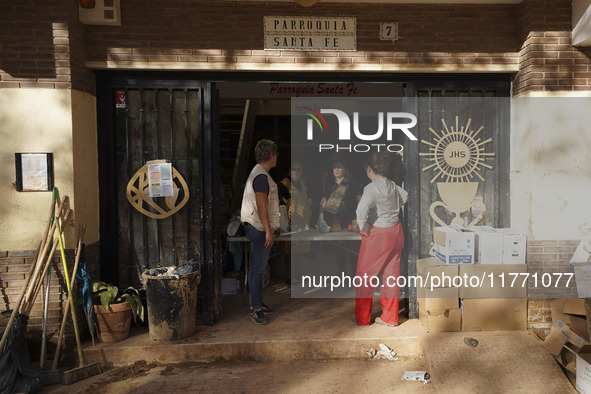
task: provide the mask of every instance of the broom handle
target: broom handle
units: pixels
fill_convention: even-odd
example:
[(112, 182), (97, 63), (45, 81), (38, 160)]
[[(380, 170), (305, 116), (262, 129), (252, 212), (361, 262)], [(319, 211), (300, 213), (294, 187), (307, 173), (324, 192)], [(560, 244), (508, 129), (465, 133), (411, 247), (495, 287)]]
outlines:
[[(49, 247), (49, 241), (44, 243), (43, 251), (38, 255), (37, 260), (35, 266), (35, 271), (33, 275), (33, 284), (28, 290), (26, 295), (26, 299), (27, 305), (29, 305), (33, 290), (37, 287), (37, 279), (39, 276), (39, 272), (41, 268), (43, 259), (45, 257)], [(64, 206), (68, 196), (63, 196), (62, 202), (58, 211), (57, 217), (60, 217)], [(50, 238), (52, 238), (55, 231), (56, 225), (59, 222), (56, 220), (51, 227), (49, 233), (51, 234)]]
[(50, 209), (49, 220), (45, 227), (42, 239), (38, 247), (36, 255), (27, 275), (25, 283), (13, 310), (8, 323), (1, 340), (0, 341), (0, 354), (3, 353), (4, 346), (15, 318), (24, 299), (29, 285), (33, 277), (33, 273), (35, 270), (41, 256), (41, 250), (43, 250), (47, 239), (51, 223), (50, 222), (52, 216), (53, 216), (55, 208), (55, 201), (53, 198)]
[[(31, 267), (27, 275), (27, 280), (26, 278), (25, 284), (13, 309), (10, 316), (9, 321), (6, 327), (1, 340), (0, 341), (0, 354), (4, 353), (4, 346), (6, 342), (15, 318), (17, 314), (23, 300), (26, 291), (29, 284), (31, 280), (33, 271), (35, 268), (35, 264), (31, 264)], [(35, 260), (36, 261), (41, 249), (43, 242), (40, 242)]]
[(43, 233), (42, 244), (45, 245), (49, 236), (49, 231), (52, 225), (55, 218), (55, 208), (56, 202), (57, 188), (54, 187), (54, 190), (52, 196), (52, 200), (49, 217)]
[[(27, 302), (23, 303), (23, 314), (28, 315), (30, 315), (31, 310), (34, 305), (34, 300), (35, 300), (38, 294), (37, 288), (34, 292), (33, 290), (33, 295), (31, 299), (33, 302)], [(54, 253), (57, 246), (57, 243), (55, 243), (52, 248), (49, 254), (48, 259), (52, 258)]]
[[(45, 361), (46, 349), (46, 342), (47, 326), (48, 312), (50, 292), (51, 270), (47, 271), (47, 275), (45, 280), (46, 282), (46, 286), (44, 302), (43, 320), (42, 337), (42, 341), (40, 355), (40, 369), (42, 369)], [(55, 186), (52, 193), (52, 200), (50, 212), (44, 234), (43, 242), (47, 241), (48, 232), (50, 227), (55, 219), (55, 207), (58, 190)], [(45, 270), (42, 276), (46, 275)]]
[[(70, 307), (70, 303), (67, 303), (64, 310), (64, 315), (62, 321), (60, 329), (57, 346), (52, 365), (52, 370), (56, 370), (58, 366), (58, 361), (62, 343), (63, 336), (65, 331), (65, 326), (69, 312)], [(86, 225), (83, 223), (80, 234), (77, 248), (76, 253), (76, 257), (72, 275), (74, 279), (76, 276), (80, 258), (81, 251), (85, 230)]]
[[(48, 271), (56, 249), (58, 244), (57, 242), (53, 242), (52, 248), (43, 266), (44, 268), (42, 273), (40, 277), (42, 279), (35, 285), (33, 293), (31, 299), (27, 304), (27, 306), (25, 310), (25, 314), (29, 315), (34, 305), (34, 303), (42, 286), (42, 280), (46, 275)], [(68, 220), (71, 211), (69, 208), (63, 219), (64, 223)], [(59, 220), (59, 216), (55, 219)]]
[(58, 239), (60, 246), (61, 255), (64, 269), (64, 275), (68, 291), (68, 296), (72, 317), (74, 329), (74, 332), (77, 344), (77, 348), (79, 357), (79, 363), (83, 366), (83, 356), (77, 324), (77, 320), (76, 316), (74, 303), (71, 289), (72, 289), (70, 282), (64, 248), (60, 230), (59, 221), (55, 221), (58, 223)]

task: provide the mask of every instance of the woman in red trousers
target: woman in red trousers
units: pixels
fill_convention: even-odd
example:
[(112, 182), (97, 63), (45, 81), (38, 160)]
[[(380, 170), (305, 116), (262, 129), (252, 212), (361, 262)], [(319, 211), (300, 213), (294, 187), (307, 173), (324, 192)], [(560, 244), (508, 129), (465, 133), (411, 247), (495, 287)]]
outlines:
[(369, 325), (371, 321), (373, 296), (374, 290), (379, 273), (382, 277), (382, 286), (380, 290), (380, 302), (383, 314), (375, 319), (375, 323), (391, 326), (398, 326), (399, 299), (399, 289), (396, 285), (396, 281), (400, 273), (400, 258), (404, 243), (404, 237), (401, 223), (398, 216), (400, 209), (407, 201), (408, 193), (385, 176), (389, 171), (389, 165), (395, 157), (400, 164), (400, 158), (396, 158), (393, 153), (385, 152), (372, 153), (366, 166), (366, 173), (371, 182), (364, 189), (363, 194), (356, 211), (357, 222), (359, 226), (362, 239), (359, 255), (356, 275), (362, 279), (361, 286), (356, 288), (356, 297), (355, 320), (358, 325)]

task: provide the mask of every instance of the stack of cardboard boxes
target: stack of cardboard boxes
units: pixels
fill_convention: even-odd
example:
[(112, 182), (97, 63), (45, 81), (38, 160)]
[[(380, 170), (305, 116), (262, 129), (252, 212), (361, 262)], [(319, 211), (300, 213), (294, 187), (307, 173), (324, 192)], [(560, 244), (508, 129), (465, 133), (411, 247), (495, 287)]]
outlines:
[(420, 319), (429, 331), (461, 331), (518, 330), (527, 329), (527, 266), (525, 262), (526, 240), (524, 235), (514, 233), (507, 229), (494, 229), (490, 227), (478, 227), (469, 228), (455, 227), (435, 227), (434, 232), (434, 249), (436, 257), (417, 260), (417, 272), (420, 279), (417, 284)]
[(589, 333), (587, 325), (585, 306), (585, 299), (568, 299), (560, 298), (552, 301), (551, 305), (553, 325), (549, 334), (545, 339), (544, 343), (548, 350), (564, 368), (574, 374), (576, 373), (577, 355), (590, 352)]
[(590, 340), (591, 332), (590, 328), (591, 306), (591, 240), (582, 240), (571, 259), (575, 275), (578, 298), (558, 298), (551, 301), (552, 321), (552, 328), (544, 342), (548, 350), (567, 371), (576, 375), (576, 387), (579, 392), (591, 394), (591, 344)]

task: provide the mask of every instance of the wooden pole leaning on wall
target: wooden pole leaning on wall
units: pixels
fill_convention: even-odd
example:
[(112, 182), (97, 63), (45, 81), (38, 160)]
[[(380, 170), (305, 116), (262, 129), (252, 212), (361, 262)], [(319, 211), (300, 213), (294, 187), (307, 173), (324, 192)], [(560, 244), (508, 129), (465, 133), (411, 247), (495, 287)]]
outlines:
[(52, 225), (48, 233), (44, 247), (35, 264), (35, 270), (32, 277), (31, 282), (26, 294), (24, 308), (23, 306), (23, 311), (29, 313), (35, 301), (36, 296), (44, 278), (40, 274), (43, 272), (44, 264), (50, 244), (49, 240), (53, 238), (58, 222), (62, 217), (62, 213), (66, 202), (68, 201), (68, 197), (64, 195), (62, 202), (58, 208), (58, 212)]
[(48, 235), (44, 244), (42, 251), (37, 258), (35, 264), (35, 270), (32, 277), (32, 283), (27, 292), (25, 298), (25, 305), (28, 305), (32, 302), (30, 301), (33, 292), (37, 285), (37, 281), (44, 261), (49, 248), (50, 242), (47, 242), (48, 239), (52, 239), (56, 229), (57, 225), (57, 218), (61, 217), (62, 211), (64, 207), (67, 200), (67, 196), (63, 196), (62, 203), (58, 209), (58, 214), (56, 215), (56, 219), (49, 230)]
[(48, 222), (45, 227), (42, 238), (30, 268), (26, 276), (25, 283), (13, 308), (7, 325), (1, 340), (0, 341), (0, 354), (4, 353), (4, 347), (15, 319), (22, 305), (24, 310), (28, 300), (30, 297), (29, 293), (32, 291), (34, 280), (40, 269), (40, 264), (48, 248), (49, 244), (47, 241), (50, 233), (52, 238), (56, 226), (50, 226), (50, 221), (55, 209), (55, 201), (52, 200)]
[[(57, 248), (59, 244), (57, 240), (53, 240), (53, 245), (49, 254), (42, 264), (42, 272), (39, 277), (34, 289), (32, 293), (31, 301), (27, 305), (27, 309), (23, 309), (25, 314), (29, 315), (32, 308), (38, 295), (42, 288), (43, 280), (46, 276), (50, 266), (52, 262), (53, 257)], [(63, 218), (64, 225), (68, 220), (72, 210), (68, 208)], [(55, 220), (60, 220), (59, 216), (56, 216)], [(63, 232), (63, 224), (61, 228)]]
[[(5, 329), (1, 340), (0, 341), (0, 354), (4, 353), (4, 346), (7, 340), (9, 333), (10, 332), (16, 316), (22, 303), (28, 286), (32, 277), (32, 274), (35, 268), (35, 264), (31, 264), (30, 269), (26, 277), (25, 284), (22, 289), (20, 294), (14, 307), (12, 310), (8, 323)], [(43, 246), (43, 242), (41, 241), (38, 248), (36, 258), (39, 254)]]
[[(70, 309), (70, 303), (66, 302), (64, 309), (64, 312), (59, 332), (57, 345), (52, 365), (52, 370), (57, 370), (60, 352), (61, 352), (62, 342), (65, 330), (67, 319), (69, 315)], [(83, 224), (79, 234), (76, 252), (75, 263), (73, 268), (72, 277), (72, 289), (68, 289), (68, 292), (73, 291), (74, 287), (75, 279), (78, 269), (86, 225)]]

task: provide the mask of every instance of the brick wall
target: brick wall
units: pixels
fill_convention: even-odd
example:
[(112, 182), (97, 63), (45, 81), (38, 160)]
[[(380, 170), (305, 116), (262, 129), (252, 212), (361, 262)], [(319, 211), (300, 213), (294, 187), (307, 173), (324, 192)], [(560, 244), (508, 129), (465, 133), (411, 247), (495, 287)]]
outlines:
[[(11, 15), (10, 20), (0, 26), (0, 87), (45, 88), (72, 88), (93, 93), (94, 75), (84, 66), (86, 62), (100, 68), (249, 70), (256, 69), (296, 70), (305, 64), (314, 69), (397, 71), (517, 71), (513, 90), (516, 96), (538, 91), (591, 91), (591, 49), (570, 46), (571, 5), (569, 0), (526, 0), (518, 5), (496, 4), (489, 5), (403, 4), (318, 4), (311, 8), (302, 7), (294, 3), (279, 3), (199, 1), (171, 3), (165, 0), (146, 2), (132, 0), (121, 3), (122, 27), (85, 26), (78, 23), (76, 3), (64, 0), (41, 4), (30, 0), (4, 5), (4, 13)], [(353, 16), (357, 17), (358, 51), (352, 52), (263, 51), (262, 16), (271, 15)], [(394, 43), (379, 40), (379, 21), (398, 21), (400, 39)]]
[[(516, 70), (520, 45), (519, 7), (512, 5), (458, 5), (348, 4), (320, 3), (311, 8), (302, 7), (294, 3), (281, 3), (197, 1), (172, 3), (165, 0), (146, 2), (131, 0), (121, 3), (122, 26), (109, 28), (90, 26), (86, 28), (88, 61), (101, 68), (228, 69), (254, 69), (301, 70), (303, 63), (314, 69), (356, 70), (363, 68), (387, 71), (445, 70), (449, 67), (458, 70), (464, 69), (468, 71), (485, 67)], [(357, 52), (263, 51), (263, 19), (265, 15), (352, 16), (357, 17)], [(379, 40), (379, 22), (398, 22), (400, 39), (394, 43)]]
[[(294, 3), (279, 3), (198, 1), (173, 3), (163, 0), (146, 3), (138, 0), (122, 2), (122, 27), (85, 26), (78, 23), (76, 3), (65, 0), (40, 4), (30, 1), (5, 5), (5, 12), (11, 15), (11, 20), (0, 27), (1, 62), (0, 73), (0, 87), (47, 88), (73, 88), (92, 93), (94, 89), (94, 79), (85, 62), (101, 68), (227, 69), (261, 69), (295, 70), (305, 64), (314, 69), (397, 71), (518, 71), (514, 82), (514, 95), (521, 95), (536, 91), (570, 91), (591, 90), (590, 50), (570, 46), (571, 16), (571, 1), (525, 0), (520, 5), (370, 4), (319, 4), (311, 8), (302, 7)], [(358, 51), (352, 52), (263, 51), (262, 18), (271, 15), (356, 16), (358, 25)], [(400, 39), (394, 43), (379, 40), (379, 21), (398, 21)]]
[(94, 94), (94, 75), (85, 66), (85, 43), (84, 28), (78, 21), (76, 2), (65, 0), (59, 0), (48, 2), (39, 2), (30, 0), (6, 3), (2, 5), (2, 14), (11, 16), (0, 25), (0, 88), (37, 88), (60, 89), (76, 89)]
[[(16, 252), (0, 251), (0, 298), (2, 311), (13, 309), (26, 282), (27, 275), (35, 259), (36, 251), (20, 251)], [(47, 330), (48, 343), (47, 348), (48, 354), (47, 358), (51, 359), (55, 351), (57, 339), (65, 305), (68, 301), (62, 264), (58, 249), (55, 253), (53, 260), (48, 309)], [(39, 356), (42, 334), (45, 293), (45, 287), (43, 287), (36, 299), (29, 317), (26, 337), (32, 360), (37, 361)], [(86, 321), (80, 306), (76, 311), (79, 330), (82, 338), (87, 338), (89, 334)], [(75, 346), (72, 321), (70, 317), (67, 324), (65, 334), (66, 346), (70, 348)], [(98, 258), (98, 244), (86, 246), (86, 260), (92, 262), (96, 262)], [(71, 275), (75, 259), (73, 250), (66, 250), (66, 257)], [(6, 328), (9, 319), (0, 315), (0, 333)], [(96, 272), (90, 272), (92, 278), (96, 278)], [(96, 263), (90, 265), (98, 267)], [(66, 357), (67, 353), (61, 356)]]
[[(528, 326), (548, 333), (552, 323), (550, 301), (554, 298), (577, 298), (576, 282), (574, 276), (569, 279), (565, 274), (557, 281), (558, 275), (552, 274), (561, 274), (573, 273), (573, 269), (570, 264), (570, 260), (580, 241), (528, 240), (527, 247), (527, 260), (529, 276), (528, 287)], [(537, 281), (532, 277), (537, 274)]]
[(522, 44), (519, 54), (519, 70), (514, 79), (514, 95), (518, 96), (534, 92), (549, 92), (564, 91), (568, 92), (591, 91), (591, 64), (590, 60), (591, 50), (587, 48), (576, 48), (571, 45), (572, 17), (571, 1), (565, 0), (550, 1), (526, 0), (521, 5)]

